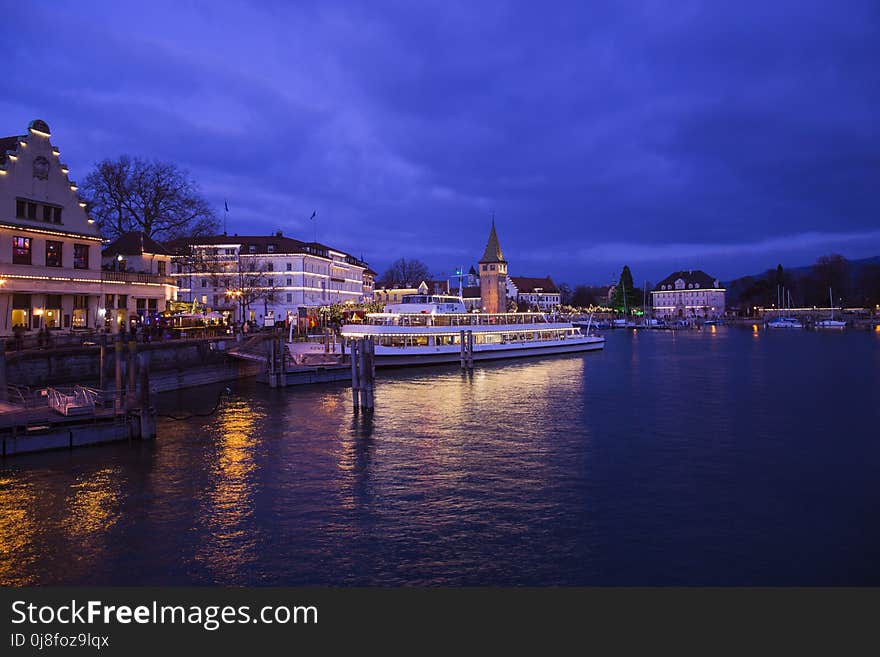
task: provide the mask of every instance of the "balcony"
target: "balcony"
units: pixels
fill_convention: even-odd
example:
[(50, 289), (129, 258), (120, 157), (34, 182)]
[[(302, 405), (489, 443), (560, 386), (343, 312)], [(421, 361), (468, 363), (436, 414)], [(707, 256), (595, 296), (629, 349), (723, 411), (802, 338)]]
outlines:
[(102, 282), (132, 283), (137, 283), (167, 285), (176, 285), (176, 281), (173, 277), (164, 275), (140, 272), (120, 272), (116, 271), (102, 270), (101, 275)]

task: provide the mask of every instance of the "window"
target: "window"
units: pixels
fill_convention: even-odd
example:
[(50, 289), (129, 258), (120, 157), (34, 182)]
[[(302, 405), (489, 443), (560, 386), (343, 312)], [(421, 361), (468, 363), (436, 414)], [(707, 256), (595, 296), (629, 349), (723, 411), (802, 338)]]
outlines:
[(225, 250), (225, 254), (228, 255), (235, 255), (235, 249), (233, 248), (226, 248)]
[(274, 271), (274, 263), (270, 262), (267, 265), (267, 270), (270, 271)]
[(52, 213), (53, 207), (45, 205), (42, 208), (42, 217), (43, 221), (48, 222), (52, 222)]
[(158, 262), (158, 271), (159, 275), (164, 276), (166, 275), (167, 268), (167, 264), (165, 260), (161, 260), (159, 261)]
[(213, 294), (213, 306), (216, 307), (219, 305), (219, 296), (215, 294), (214, 296)]
[(56, 224), (62, 224), (61, 220), (62, 208), (56, 206), (53, 210), (53, 222)]
[(26, 218), (26, 202), (20, 199), (16, 199), (16, 218)]
[(256, 251), (256, 246), (252, 244), (248, 246), (248, 252), (251, 253), (255, 253)]
[(271, 244), (271, 243), (267, 245), (267, 252), (270, 253), (274, 253), (275, 251), (275, 244)]
[(32, 220), (36, 220), (37, 210), (37, 203), (27, 202), (27, 218)]
[(288, 262), (287, 264), (286, 262), (286, 270), (288, 271), (292, 271), (292, 263)]
[(207, 286), (207, 279), (201, 279), (201, 286), (202, 288), (206, 288)]
[(74, 244), (74, 258), (73, 267), (76, 269), (89, 269), (89, 245), (85, 244)]
[(248, 271), (250, 272), (254, 272), (255, 270), (255, 263), (251, 262), (248, 266)]
[(31, 264), (31, 238), (15, 236), (17, 237), (13, 237), (13, 264)]
[(46, 267), (61, 267), (61, 251), (62, 243), (51, 240), (46, 240)]
[(288, 303), (292, 302), (292, 295), (291, 293), (287, 293), (286, 296), (286, 300)]
[(288, 277), (287, 279), (286, 277), (286, 285), (288, 286), (292, 286), (292, 278)]

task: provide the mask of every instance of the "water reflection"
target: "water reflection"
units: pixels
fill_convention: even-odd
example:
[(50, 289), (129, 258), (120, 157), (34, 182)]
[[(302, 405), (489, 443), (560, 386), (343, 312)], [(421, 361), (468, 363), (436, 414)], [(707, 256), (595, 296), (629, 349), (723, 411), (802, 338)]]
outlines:
[[(504, 363), (482, 363), (469, 375), (454, 367), (380, 373), (374, 414), (353, 414), (349, 388), (334, 384), (281, 391), (248, 383), (213, 417), (162, 423), (156, 445), (106, 447), (20, 460), (0, 473), (0, 582), (45, 584), (693, 584), (880, 583), (880, 568), (872, 558), (880, 543), (875, 516), (880, 450), (871, 428), (880, 425), (877, 341), (864, 331), (830, 338), (817, 333), (761, 334), (744, 330), (611, 332), (604, 353)], [(819, 413), (826, 408), (859, 412)]]
[(201, 517), (198, 522), (203, 526), (204, 539), (195, 556), (196, 561), (212, 573), (216, 582), (235, 582), (238, 571), (257, 558), (257, 543), (251, 521), (255, 508), (256, 481), (253, 476), (256, 468), (255, 449), (258, 442), (256, 427), (262, 414), (243, 400), (237, 400), (223, 407), (218, 415), (213, 432), (217, 439), (216, 450), (212, 455), (210, 484), (202, 499)]

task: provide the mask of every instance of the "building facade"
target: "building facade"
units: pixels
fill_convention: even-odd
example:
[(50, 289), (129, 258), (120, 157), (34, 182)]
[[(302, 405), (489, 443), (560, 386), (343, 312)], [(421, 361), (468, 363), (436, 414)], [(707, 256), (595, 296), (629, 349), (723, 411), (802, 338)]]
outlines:
[(507, 312), (507, 263), (503, 255), (497, 235), (493, 217), (489, 238), (483, 256), (479, 262), (479, 274), (480, 294), (483, 311), (489, 313), (500, 313)]
[(652, 292), (652, 303), (654, 316), (658, 318), (671, 319), (706, 318), (716, 318), (724, 315), (726, 290), (722, 286), (719, 280), (713, 278), (701, 270), (675, 271), (657, 284)]
[(361, 303), (365, 295), (364, 272), (369, 266), (349, 254), (316, 242), (304, 242), (284, 236), (279, 232), (270, 236), (232, 236), (224, 235), (174, 242), (166, 245), (172, 253), (172, 276), (177, 279), (179, 300), (197, 304), (222, 313), (234, 322), (249, 321), (261, 324), (270, 318), (276, 321), (305, 316), (322, 307), (340, 303)]
[(142, 232), (129, 232), (110, 243), (102, 252), (102, 278), (106, 281), (114, 280), (126, 284), (125, 294), (105, 294), (105, 317), (107, 326), (112, 329), (125, 321), (141, 323), (166, 310), (169, 302), (175, 300), (177, 295), (176, 280), (170, 276), (171, 266), (171, 254), (165, 247)]
[(101, 234), (86, 212), (86, 204), (78, 197), (76, 184), (69, 178), (67, 166), (61, 162), (59, 150), (50, 143), (50, 127), (42, 120), (34, 120), (25, 135), (0, 138), (0, 334), (9, 336), (15, 332), (45, 329), (88, 329), (103, 326), (105, 293), (118, 285), (103, 278), (101, 265)]
[(507, 296), (516, 301), (520, 307), (537, 308), (542, 311), (554, 311), (559, 308), (561, 301), (561, 293), (551, 278), (548, 276), (543, 278), (523, 277), (507, 277)]

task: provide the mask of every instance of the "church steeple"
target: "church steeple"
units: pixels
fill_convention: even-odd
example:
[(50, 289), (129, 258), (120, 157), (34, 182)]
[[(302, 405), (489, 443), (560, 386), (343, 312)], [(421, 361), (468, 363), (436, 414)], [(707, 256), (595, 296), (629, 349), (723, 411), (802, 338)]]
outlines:
[(493, 216), (489, 238), (483, 255), (479, 263), (503, 263), (505, 262), (503, 254), (495, 228), (494, 215)]
[(480, 268), (480, 278), (481, 298), (483, 311), (489, 313), (499, 313), (506, 312), (507, 298), (507, 263), (503, 255), (495, 228), (494, 215), (493, 216), (489, 238), (483, 256), (479, 262)]

